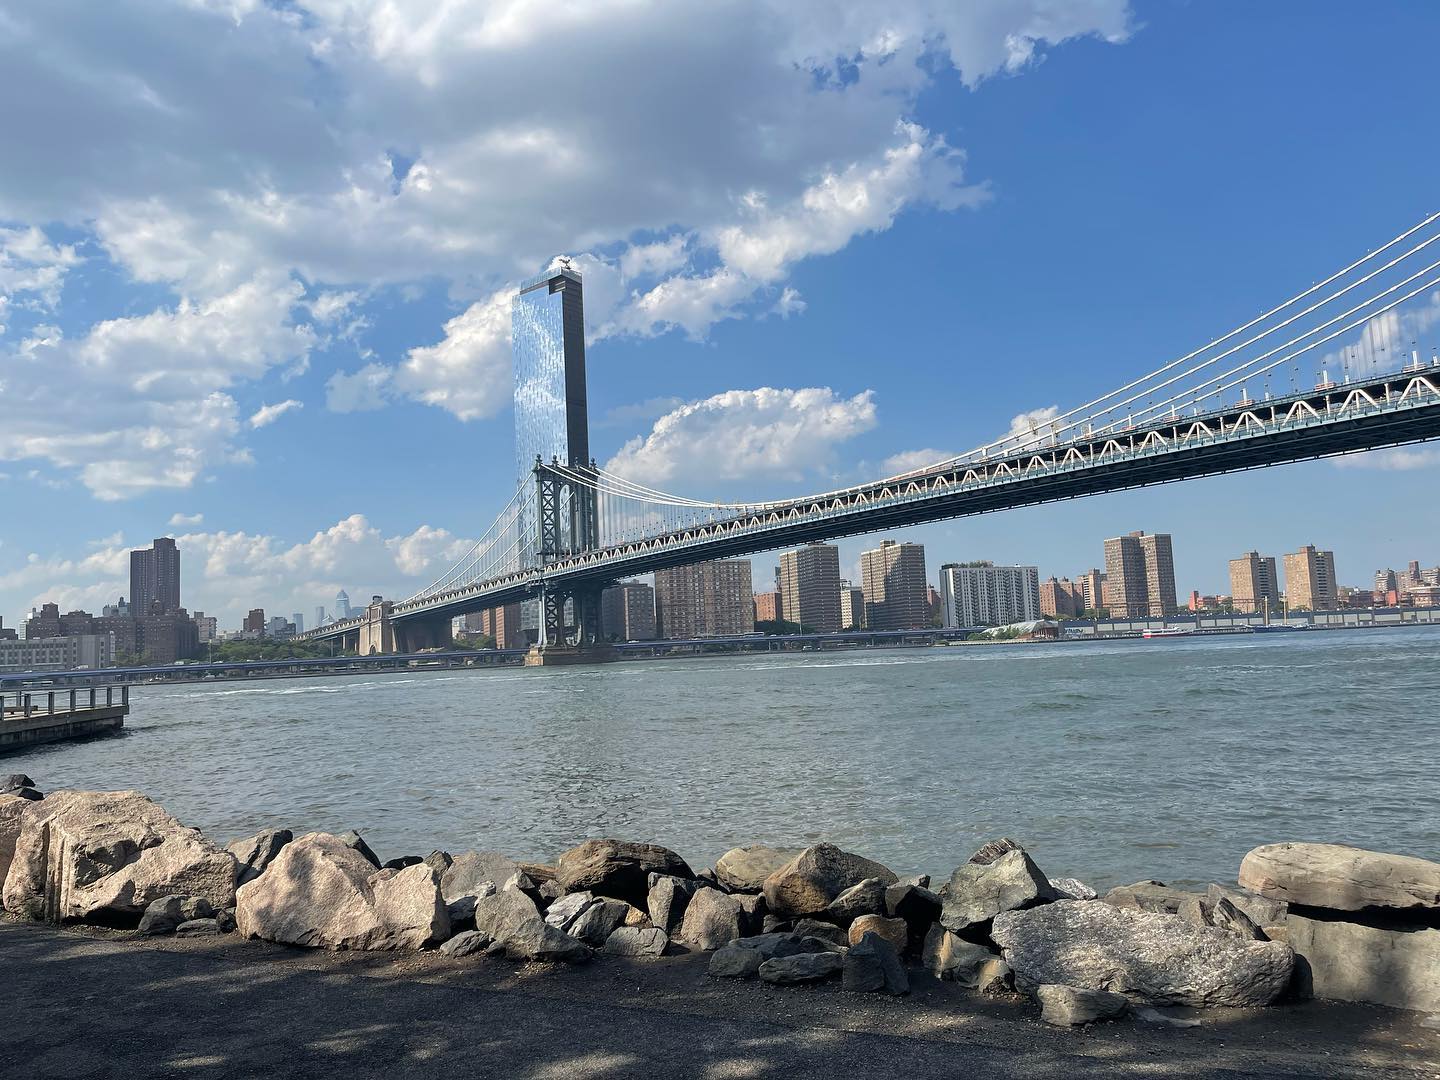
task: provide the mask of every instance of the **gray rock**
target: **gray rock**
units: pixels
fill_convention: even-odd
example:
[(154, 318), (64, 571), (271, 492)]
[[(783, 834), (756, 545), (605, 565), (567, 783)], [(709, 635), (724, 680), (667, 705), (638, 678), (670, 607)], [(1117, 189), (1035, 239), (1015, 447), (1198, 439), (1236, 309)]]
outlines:
[(759, 950), (741, 947), (733, 942), (718, 949), (712, 954), (707, 971), (708, 976), (719, 978), (736, 978), (745, 979), (758, 977), (760, 967), (767, 959)]
[(1211, 925), (1237, 934), (1246, 939), (1260, 941), (1268, 940), (1267, 935), (1248, 915), (1227, 898), (1221, 897), (1210, 909), (1208, 914)]
[(978, 966), (974, 974), (974, 988), (984, 994), (991, 995), (1003, 994), (1012, 992), (1014, 987), (1013, 971), (1003, 959), (997, 956), (993, 956)]
[(10, 866), (22, 827), (22, 818), (30, 802), (13, 794), (0, 794), (0, 889), (3, 889), (4, 882)]
[(669, 943), (667, 933), (655, 927), (647, 928), (621, 926), (614, 930), (604, 943), (602, 950), (606, 954), (636, 957), (658, 957), (663, 955)]
[(540, 902), (547, 905), (565, 894), (562, 886), (554, 878), (540, 882), (537, 892)]
[(438, 952), (442, 955), (453, 958), (459, 958), (483, 952), (493, 941), (488, 936), (477, 931), (469, 930), (458, 933), (439, 946)]
[(942, 909), (942, 903), (938, 895), (927, 887), (912, 883), (899, 883), (885, 890), (885, 914), (893, 918), (903, 919), (907, 924), (912, 942), (920, 941), (939, 917)]
[(914, 886), (923, 889), (929, 889), (931, 885), (931, 879), (929, 874), (919, 874), (899, 879), (895, 884), (901, 886)]
[(1289, 909), (1288, 901), (1276, 900), (1243, 890), (1226, 887), (1213, 883), (1208, 886), (1206, 897), (1207, 904), (1211, 907), (1220, 899), (1227, 899), (1247, 915), (1259, 926), (1281, 925), (1285, 922)]
[(1057, 899), (1092, 900), (1097, 898), (1099, 893), (1085, 883), (1075, 878), (1050, 878), (1049, 883), (1054, 891)]
[(1286, 990), (1295, 958), (1289, 946), (1275, 942), (1248, 942), (1233, 934), (1213, 928), (1192, 927), (1174, 916), (1123, 909), (1098, 901), (1061, 901), (1034, 908), (997, 915), (991, 931), (1022, 990), (1050, 983), (1122, 993), (1141, 1004), (1244, 1007), (1272, 1003)]
[(35, 789), (36, 784), (27, 774), (9, 774), (0, 784), (0, 794), (7, 794), (23, 788)]
[(515, 860), (495, 852), (468, 851), (452, 857), (449, 867), (443, 871), (440, 878), (440, 889), (447, 903), (466, 895), (482, 896), (482, 885), (487, 884), (495, 888), (520, 871), (520, 866)]
[(718, 883), (730, 891), (758, 893), (763, 887), (765, 879), (800, 854), (803, 849), (795, 848), (777, 848), (756, 844), (731, 849), (721, 856), (714, 869), (714, 876)]
[(683, 858), (673, 851), (659, 845), (629, 842), (611, 839), (591, 839), (561, 854), (556, 863), (556, 879), (566, 892), (590, 891), (598, 895), (624, 900), (639, 907), (646, 904), (649, 874), (655, 873), (693, 879), (694, 874)]
[(475, 916), (477, 932), (488, 937), (506, 957), (513, 959), (583, 963), (591, 958), (591, 950), (580, 941), (543, 921), (533, 900), (523, 892), (511, 889), (477, 900)]
[(236, 883), (237, 887), (257, 878), (277, 855), (282, 848), (293, 840), (293, 833), (287, 829), (270, 829), (230, 843), (225, 849), (235, 857), (237, 864)]
[(680, 926), (687, 906), (698, 886), (694, 880), (679, 878), (671, 875), (651, 874), (648, 879), (646, 906), (652, 924), (669, 934), (674, 933)]
[(887, 886), (878, 878), (868, 878), (842, 892), (826, 906), (826, 916), (843, 925), (847, 925), (855, 919), (865, 915), (886, 915)]
[(444, 872), (449, 869), (453, 862), (451, 855), (443, 850), (436, 850), (426, 857), (423, 861), (437, 872), (437, 876), (443, 876)]
[(867, 931), (846, 953), (842, 961), (842, 985), (845, 990), (855, 992), (884, 992), (893, 995), (908, 994), (910, 989), (908, 976), (900, 960), (899, 954), (891, 943), (873, 932)]
[(1264, 896), (1304, 906), (1350, 912), (1375, 907), (1410, 912), (1440, 912), (1440, 863), (1418, 858), (1331, 844), (1283, 843), (1256, 847), (1243, 858), (1239, 875), (1239, 886)]
[(1111, 905), (1128, 909), (1155, 913), (1178, 914), (1181, 904), (1200, 895), (1189, 891), (1170, 888), (1158, 881), (1145, 881), (1112, 889), (1103, 896), (1103, 901)]
[(949, 882), (939, 921), (946, 928), (957, 933), (983, 927), (1002, 912), (1017, 911), (1050, 901), (1055, 897), (1048, 880), (1023, 850), (1013, 848), (999, 854), (988, 863), (968, 862), (956, 868)]
[(1440, 1012), (1440, 928), (1415, 926), (1402, 929), (1386, 929), (1349, 922), (1311, 919), (1291, 912), (1288, 923), (1289, 939), (1296, 953), (1300, 979), (1308, 980), (1308, 989), (1315, 997), (1377, 1004), (1426, 1012)]
[(765, 982), (780, 985), (789, 985), (824, 981), (842, 973), (844, 958), (838, 953), (823, 952), (819, 953), (806, 953), (774, 958), (764, 961), (758, 969), (759, 978)]
[(614, 931), (624, 925), (628, 914), (635, 909), (623, 901), (604, 898), (598, 898), (596, 902), (587, 907), (570, 923), (564, 932), (594, 948), (602, 947)]
[(837, 946), (847, 947), (849, 943), (849, 936), (847, 930), (828, 922), (814, 919), (797, 919), (792, 925), (792, 932), (797, 935), (819, 938)]
[(1128, 1013), (1130, 1008), (1129, 1000), (1122, 994), (1063, 985), (1048, 984), (1036, 987), (1035, 995), (1042, 1007), (1041, 1017), (1045, 1022), (1060, 1026), (1079, 1026), (1099, 1020), (1118, 1018)]
[(222, 931), (216, 918), (197, 918), (180, 923), (175, 930), (175, 936), (183, 937), (219, 936)]
[(222, 934), (228, 934), (234, 932), (237, 928), (237, 922), (235, 916), (234, 910), (226, 908), (216, 912), (214, 918), (219, 929)]
[(143, 913), (136, 929), (141, 935), (157, 935), (174, 933), (182, 923), (213, 918), (216, 910), (204, 897), (191, 897), (173, 894), (153, 900)]
[(926, 936), (922, 954), (922, 964), (934, 977), (947, 981), (953, 981), (970, 988), (979, 988), (981, 968), (989, 961), (997, 958), (993, 952), (983, 946), (964, 940), (937, 923)]
[(3, 907), (23, 918), (101, 923), (133, 927), (153, 900), (172, 894), (202, 896), (215, 907), (229, 907), (235, 900), (235, 858), (209, 841), (197, 829), (187, 828), (139, 792), (60, 791), (39, 802), (29, 803), (19, 816), (20, 828), (4, 884)]
[(767, 913), (762, 920), (761, 933), (783, 932), (788, 931), (792, 928), (793, 920), (781, 918)]
[(481, 882), (478, 893), (458, 897), (445, 905), (453, 929), (468, 928), (468, 924), (473, 924), (476, 905), (481, 897), (492, 895), (497, 891), (491, 882)]
[(714, 950), (733, 940), (744, 936), (743, 910), (737, 898), (716, 889), (702, 888), (697, 891), (687, 906), (678, 937), (684, 942), (705, 951)]
[(837, 951), (838, 947), (823, 939), (792, 933), (770, 933), (739, 938), (727, 943), (723, 948), (743, 948), (759, 953), (763, 959), (814, 952)]
[(591, 892), (578, 892), (565, 895), (552, 902), (545, 911), (544, 918), (546, 923), (566, 932), (573, 922), (588, 908), (600, 902)]
[(896, 883), (896, 875), (884, 866), (829, 844), (820, 844), (808, 848), (766, 878), (763, 887), (768, 909), (773, 913), (782, 916), (804, 916), (823, 912), (829, 903), (846, 890), (868, 878), (878, 878), (886, 886)]
[(379, 859), (357, 831), (351, 830), (338, 835), (342, 843), (356, 851), (377, 869), (383, 868)]
[(336, 835), (311, 832), (284, 846), (262, 875), (244, 885), (236, 892), (236, 918), (238, 930), (247, 937), (312, 947), (366, 950), (418, 949), (450, 937), (450, 922), (433, 869), (420, 863), (400, 870), (379, 870), (355, 847)]
[(979, 865), (988, 865), (994, 862), (1007, 853), (1013, 851), (1022, 850), (1021, 845), (1016, 841), (1008, 837), (1002, 837), (996, 840), (988, 842), (975, 852), (967, 862)]

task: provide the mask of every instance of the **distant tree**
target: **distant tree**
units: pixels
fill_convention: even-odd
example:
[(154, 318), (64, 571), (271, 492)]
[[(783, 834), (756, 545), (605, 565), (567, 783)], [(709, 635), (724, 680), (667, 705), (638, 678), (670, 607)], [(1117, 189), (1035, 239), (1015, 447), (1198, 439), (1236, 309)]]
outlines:
[(764, 620), (755, 622), (755, 630), (759, 633), (772, 636), (777, 635), (787, 635), (813, 633), (811, 629), (800, 624), (784, 620)]

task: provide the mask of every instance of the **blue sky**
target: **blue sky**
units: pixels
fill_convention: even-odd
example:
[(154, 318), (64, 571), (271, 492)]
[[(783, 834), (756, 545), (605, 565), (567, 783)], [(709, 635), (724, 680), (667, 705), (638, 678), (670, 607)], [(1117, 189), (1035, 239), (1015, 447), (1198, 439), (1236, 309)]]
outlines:
[[(598, 4), (557, 17), (530, 3), (373, 5), (345, 0), (88, 5), (0, 3), (0, 92), (14, 107), (0, 121), (0, 496), (0, 613), (11, 625), (43, 598), (93, 609), (127, 590), (125, 551), (163, 533), (181, 537), (185, 602), (236, 625), (248, 606), (310, 615), (343, 585), (354, 599), (420, 587), (487, 525), (514, 488), (506, 307), (513, 283), (567, 252), (586, 276), (593, 451), (664, 489), (715, 498), (791, 495), (882, 474), (900, 454), (965, 449), (1003, 433), (1019, 412), (1077, 404), (1227, 330), (1411, 226), (1437, 208), (1431, 55), (1440, 16), (1430, 5), (1063, 0), (929, 4)], [(1135, 529), (1173, 533), (1180, 590), (1225, 591), (1225, 560), (1253, 547), (1275, 555), (1309, 542), (1335, 549), (1341, 581), (1364, 586), (1377, 566), (1439, 562), (1434, 450), (1293, 466), (908, 530), (931, 563), (989, 557), (1071, 575), (1101, 561), (1102, 538)], [(873, 540), (842, 542), (847, 569)], [(756, 558), (758, 588), (776, 559)], [(743, 434), (747, 455), (721, 455)]]

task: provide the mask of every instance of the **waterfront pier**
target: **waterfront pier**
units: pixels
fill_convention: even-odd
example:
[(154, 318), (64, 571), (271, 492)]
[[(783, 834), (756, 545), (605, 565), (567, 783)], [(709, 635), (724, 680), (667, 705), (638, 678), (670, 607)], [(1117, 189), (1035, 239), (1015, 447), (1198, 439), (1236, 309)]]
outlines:
[(128, 685), (75, 688), (67, 690), (40, 690), (0, 691), (0, 754), (34, 745), (121, 731), (129, 710)]

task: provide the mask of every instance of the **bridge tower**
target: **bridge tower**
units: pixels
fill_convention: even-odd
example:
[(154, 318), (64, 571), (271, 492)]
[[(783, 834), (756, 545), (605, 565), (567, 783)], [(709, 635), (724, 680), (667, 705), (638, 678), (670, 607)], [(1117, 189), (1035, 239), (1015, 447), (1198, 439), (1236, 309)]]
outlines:
[[(595, 474), (589, 451), (582, 278), (563, 258), (558, 267), (522, 284), (512, 307), (512, 341), (517, 469), (521, 480), (533, 475), (535, 499), (522, 505), (519, 520), (522, 565), (536, 567), (600, 546), (597, 494), (580, 479)], [(522, 607), (522, 627), (537, 637), (526, 664), (593, 662), (613, 658), (613, 650), (603, 645), (599, 629), (601, 582), (584, 588), (548, 589)]]

